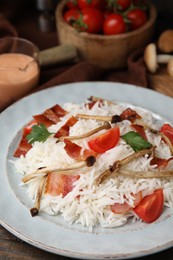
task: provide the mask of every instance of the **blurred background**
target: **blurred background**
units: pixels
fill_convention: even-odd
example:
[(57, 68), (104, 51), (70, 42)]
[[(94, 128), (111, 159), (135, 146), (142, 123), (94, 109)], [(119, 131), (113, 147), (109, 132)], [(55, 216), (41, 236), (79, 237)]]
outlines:
[[(29, 39), (33, 41), (42, 49), (54, 46), (58, 42), (54, 20), (54, 16), (56, 5), (62, 0), (4, 0), (0, 0), (0, 13), (8, 19), (16, 28), (18, 32), (19, 36)], [(158, 11), (158, 15), (155, 36), (156, 38), (164, 29), (173, 28), (173, 1), (167, 0), (151, 0), (156, 6)]]

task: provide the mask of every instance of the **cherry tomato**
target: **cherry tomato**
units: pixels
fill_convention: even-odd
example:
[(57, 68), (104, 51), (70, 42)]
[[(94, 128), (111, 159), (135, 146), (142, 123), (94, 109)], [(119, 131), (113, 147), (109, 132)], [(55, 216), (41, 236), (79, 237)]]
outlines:
[(125, 33), (126, 29), (126, 25), (123, 18), (121, 14), (114, 14), (116, 13), (112, 14), (108, 15), (108, 16), (105, 20), (103, 26), (103, 30), (105, 35), (112, 35)]
[(162, 212), (163, 208), (164, 200), (163, 189), (157, 189), (159, 190), (155, 190), (154, 193), (151, 194), (143, 198), (137, 207), (134, 208), (134, 211), (144, 222), (151, 223), (158, 219)]
[(130, 25), (130, 30), (135, 30), (139, 28), (144, 25), (147, 21), (147, 17), (146, 12), (139, 8), (136, 8), (132, 10), (127, 13), (127, 17), (130, 21), (131, 22)]
[(83, 8), (81, 11), (82, 14), (79, 19), (78, 18), (75, 24), (75, 28), (79, 31), (81, 31), (91, 33), (99, 33), (102, 29), (103, 25), (104, 17), (103, 13), (100, 10), (90, 7), (86, 8)]
[(128, 9), (130, 6), (132, 2), (132, 0), (117, 0), (116, 5), (117, 3), (118, 10), (124, 11)]
[(68, 24), (73, 25), (76, 20), (80, 17), (80, 12), (79, 10), (75, 8), (72, 8), (68, 10), (64, 13), (64, 19)]
[(70, 0), (67, 2), (67, 6), (69, 9), (73, 8), (78, 7), (78, 0)]
[(119, 127), (114, 127), (104, 133), (100, 135), (95, 138), (94, 138), (89, 141), (88, 140), (88, 145), (90, 149), (98, 153), (103, 153), (110, 149), (111, 149), (116, 146), (119, 140), (120, 136), (120, 132)]
[(101, 8), (102, 4), (102, 1), (104, 0), (78, 0), (78, 4), (81, 9), (86, 8), (84, 7), (88, 7)]
[(160, 131), (169, 139), (172, 144), (173, 144), (173, 128), (170, 124), (166, 123), (161, 127), (161, 130)]

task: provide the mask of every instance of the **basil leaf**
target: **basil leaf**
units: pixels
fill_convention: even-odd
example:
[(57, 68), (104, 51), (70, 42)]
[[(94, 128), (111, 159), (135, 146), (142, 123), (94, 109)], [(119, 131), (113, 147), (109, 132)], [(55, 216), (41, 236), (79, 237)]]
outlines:
[(152, 147), (152, 144), (145, 140), (139, 133), (132, 131), (129, 132), (121, 136), (122, 139), (133, 148), (133, 150), (137, 152), (138, 151), (145, 149), (148, 149)]
[(29, 141), (27, 142), (31, 144), (34, 143), (35, 141), (44, 142), (48, 139), (47, 138), (53, 133), (50, 133), (47, 129), (44, 124), (40, 124), (38, 125), (34, 125), (32, 128), (32, 129), (31, 133), (26, 136), (26, 139)]

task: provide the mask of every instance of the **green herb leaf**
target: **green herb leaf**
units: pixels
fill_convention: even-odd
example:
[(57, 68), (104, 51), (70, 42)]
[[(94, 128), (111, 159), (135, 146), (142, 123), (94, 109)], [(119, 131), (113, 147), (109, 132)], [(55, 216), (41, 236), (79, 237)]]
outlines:
[(152, 144), (145, 140), (141, 135), (136, 132), (132, 131), (129, 132), (122, 136), (121, 137), (124, 141), (132, 147), (135, 152), (136, 150), (136, 152), (144, 149), (148, 149), (152, 147)]
[(32, 128), (32, 129), (31, 133), (26, 136), (26, 139), (29, 141), (27, 142), (31, 144), (34, 143), (36, 141), (41, 142), (45, 142), (47, 139), (52, 133), (50, 133), (47, 129), (44, 124), (40, 124), (38, 125), (34, 125)]

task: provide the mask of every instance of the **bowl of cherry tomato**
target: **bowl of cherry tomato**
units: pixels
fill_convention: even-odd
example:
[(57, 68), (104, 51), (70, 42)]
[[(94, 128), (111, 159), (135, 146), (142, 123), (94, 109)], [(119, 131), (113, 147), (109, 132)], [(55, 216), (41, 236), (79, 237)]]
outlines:
[(96, 65), (98, 65), (106, 69), (115, 68), (119, 69), (127, 66), (127, 60), (129, 56), (133, 51), (145, 47), (151, 40), (154, 32), (154, 28), (157, 15), (155, 6), (149, 0), (62, 0), (58, 5), (55, 13), (57, 30), (59, 42), (61, 44), (72, 44), (77, 48), (80, 59), (87, 60)]

